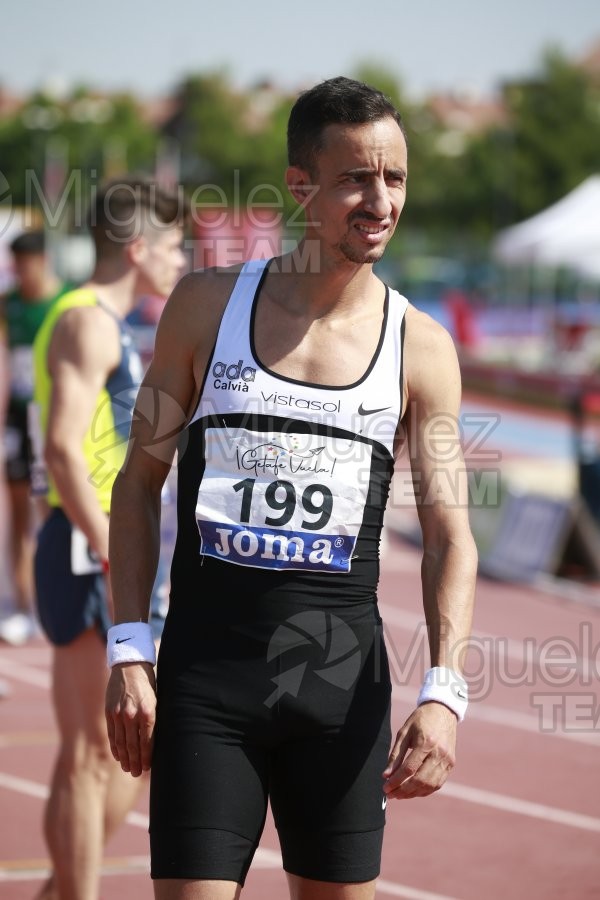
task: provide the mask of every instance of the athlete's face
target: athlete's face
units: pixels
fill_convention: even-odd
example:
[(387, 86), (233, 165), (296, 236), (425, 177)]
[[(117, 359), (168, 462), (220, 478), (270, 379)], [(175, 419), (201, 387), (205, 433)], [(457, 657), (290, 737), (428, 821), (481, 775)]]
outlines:
[[(402, 131), (393, 118), (389, 117), (375, 122), (357, 125), (329, 125), (324, 132), (324, 146), (317, 158), (316, 170), (313, 174), (313, 196), (306, 205), (306, 239), (317, 238), (326, 249), (339, 258), (358, 264), (375, 262), (380, 259), (393, 234), (405, 201), (407, 172), (407, 147)], [(296, 198), (290, 179), (299, 178), (308, 183), (311, 179), (303, 169), (288, 170), (288, 182)]]
[(174, 287), (183, 270), (185, 263), (185, 257), (182, 250), (183, 230), (175, 226), (156, 229), (151, 226), (146, 228), (139, 239), (142, 243), (137, 259), (138, 273), (138, 293), (156, 295), (162, 297), (167, 297)]
[(14, 271), (22, 297), (26, 300), (41, 299), (45, 297), (47, 265), (45, 254), (31, 253), (19, 253), (14, 255)]

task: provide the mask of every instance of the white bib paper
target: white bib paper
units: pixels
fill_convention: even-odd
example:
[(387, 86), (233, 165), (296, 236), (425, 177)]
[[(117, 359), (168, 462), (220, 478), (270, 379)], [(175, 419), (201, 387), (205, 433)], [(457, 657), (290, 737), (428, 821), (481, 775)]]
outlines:
[(234, 563), (269, 569), (298, 569), (317, 572), (348, 573), (363, 516), (369, 482), (372, 449), (367, 443), (315, 434), (259, 433), (240, 428), (235, 430), (209, 428), (206, 432), (206, 465), (197, 500), (196, 516), (204, 554)]

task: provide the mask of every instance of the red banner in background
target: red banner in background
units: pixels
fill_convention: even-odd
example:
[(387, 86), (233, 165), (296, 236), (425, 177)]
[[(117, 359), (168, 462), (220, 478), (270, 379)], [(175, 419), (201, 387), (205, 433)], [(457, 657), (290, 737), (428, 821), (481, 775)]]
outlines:
[(235, 265), (250, 259), (266, 259), (281, 253), (282, 233), (281, 222), (282, 216), (281, 212), (272, 208), (267, 209), (258, 207), (245, 210), (220, 208), (196, 210), (194, 214), (194, 229), (193, 268), (204, 268), (212, 266), (226, 266)]

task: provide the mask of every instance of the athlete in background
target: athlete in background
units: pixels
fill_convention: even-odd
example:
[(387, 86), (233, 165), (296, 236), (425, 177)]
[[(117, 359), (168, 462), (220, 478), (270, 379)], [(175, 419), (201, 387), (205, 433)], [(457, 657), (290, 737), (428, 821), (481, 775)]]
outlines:
[[(134, 400), (142, 375), (142, 365), (125, 318), (141, 296), (150, 293), (169, 295), (185, 263), (181, 245), (187, 208), (179, 194), (164, 191), (146, 177), (124, 176), (102, 186), (89, 210), (88, 225), (95, 247), (95, 268), (89, 280), (79, 288), (61, 297), (48, 314), (34, 342), (35, 390), (49, 480), (47, 499), (51, 510), (38, 536), (35, 559), (36, 592), (40, 624), (53, 647), (53, 698), (60, 739), (45, 815), (45, 833), (54, 872), (40, 897), (92, 900), (98, 896), (99, 875), (104, 843), (133, 806), (141, 786), (125, 776), (110, 754), (104, 719), (104, 698), (107, 680), (106, 635), (113, 618), (107, 574), (109, 516), (113, 481), (124, 459)], [(153, 584), (151, 605), (152, 639), (159, 639), (165, 618)]]
[(18, 234), (10, 244), (16, 285), (0, 301), (0, 315), (5, 333), (8, 353), (8, 393), (4, 427), (4, 456), (9, 505), (9, 542), (12, 586), (14, 591), (14, 610), (0, 622), (0, 638), (16, 646), (24, 643), (37, 631), (33, 569), (35, 533), (47, 511), (43, 499), (32, 500), (32, 466), (35, 454), (28, 423), (28, 406), (33, 396), (33, 340), (49, 308), (68, 288), (53, 269), (43, 229), (32, 229)]

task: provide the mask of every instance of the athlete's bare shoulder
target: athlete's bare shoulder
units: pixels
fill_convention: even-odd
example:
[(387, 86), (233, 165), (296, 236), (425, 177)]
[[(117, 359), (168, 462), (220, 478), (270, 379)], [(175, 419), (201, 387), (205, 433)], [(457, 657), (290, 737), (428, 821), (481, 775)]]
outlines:
[(90, 305), (74, 306), (63, 311), (56, 321), (51, 334), (46, 360), (51, 372), (56, 364), (69, 361), (74, 364), (82, 371), (110, 369), (117, 365), (121, 355), (119, 328), (115, 317), (102, 305), (95, 303)]
[(186, 346), (196, 348), (201, 344), (212, 345), (217, 332), (222, 315), (239, 274), (240, 266), (235, 267), (198, 269), (185, 274), (177, 283), (166, 303), (162, 313), (157, 332), (157, 342), (162, 341), (165, 337), (171, 342), (175, 340), (182, 348)]
[(183, 276), (176, 285), (168, 302), (167, 306), (181, 308), (188, 312), (200, 310), (203, 316), (221, 315), (226, 305), (242, 266), (222, 268), (214, 267), (194, 270)]
[(409, 303), (406, 312), (406, 326), (404, 343), (405, 383), (409, 397), (415, 399), (423, 395), (442, 395), (448, 390), (453, 392), (460, 391), (460, 373), (458, 357), (453, 339), (450, 333), (443, 325), (428, 314)]
[(409, 348), (413, 347), (419, 351), (426, 350), (442, 352), (454, 352), (454, 343), (450, 333), (444, 326), (430, 315), (409, 303), (406, 312), (406, 335), (405, 339)]
[(457, 360), (457, 356), (454, 341), (449, 331), (429, 314), (416, 308), (410, 302), (406, 311), (405, 355), (413, 364), (420, 360), (426, 367), (435, 369), (441, 365), (450, 364)]

